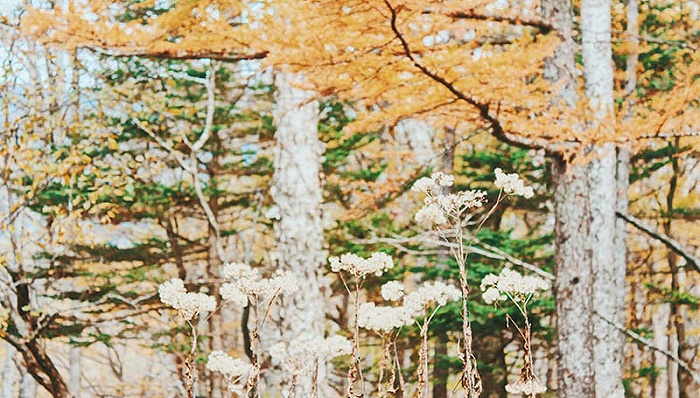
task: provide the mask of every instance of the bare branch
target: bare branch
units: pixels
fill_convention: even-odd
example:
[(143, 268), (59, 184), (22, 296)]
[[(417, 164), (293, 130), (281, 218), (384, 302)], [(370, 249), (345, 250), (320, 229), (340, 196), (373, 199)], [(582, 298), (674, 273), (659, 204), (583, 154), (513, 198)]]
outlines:
[(99, 54), (114, 57), (137, 57), (161, 59), (182, 60), (210, 59), (228, 62), (237, 62), (247, 60), (263, 59), (268, 55), (267, 51), (254, 52), (249, 54), (239, 53), (228, 53), (224, 51), (199, 51), (195, 52), (170, 49), (156, 51), (152, 50), (139, 50), (127, 49), (123, 50), (106, 48), (97, 46), (88, 45), (79, 47), (79, 49), (87, 49), (95, 52)]
[(467, 10), (465, 11), (458, 11), (446, 14), (449, 16), (456, 19), (469, 19), (485, 21), (502, 22), (518, 25), (528, 26), (538, 28), (542, 33), (546, 34), (556, 30), (555, 26), (550, 22), (543, 19), (531, 18), (527, 18), (516, 15), (504, 16), (506, 15), (490, 15), (479, 13), (474, 10)]
[(626, 35), (622, 38), (613, 41), (616, 42), (635, 42), (643, 41), (649, 43), (660, 44), (677, 47), (688, 49), (695, 51), (699, 48), (692, 44), (691, 40), (686, 41), (680, 40), (674, 40), (659, 38), (644, 34), (640, 35), (633, 35), (625, 34), (626, 32), (617, 31), (612, 33), (622, 34)]
[(665, 234), (654, 231), (652, 228), (646, 225), (640, 220), (632, 216), (624, 214), (620, 212), (616, 212), (616, 215), (626, 221), (653, 238), (658, 240), (665, 244), (670, 249), (685, 259), (687, 263), (697, 271), (700, 272), (700, 259), (688, 251), (684, 246), (674, 239)]
[[(380, 237), (375, 236), (367, 239), (351, 239), (352, 243), (363, 244), (373, 244), (382, 243), (392, 245), (400, 250), (414, 254), (417, 252), (402, 246), (406, 244), (425, 244), (440, 247), (458, 248), (458, 243), (449, 242), (439, 239), (431, 232), (409, 237), (396, 237), (392, 238)], [(499, 249), (484, 243), (475, 238), (469, 237), (465, 237), (465, 241), (478, 243), (481, 247), (472, 245), (465, 248), (469, 252), (489, 258), (508, 262), (521, 267), (537, 274), (547, 279), (551, 280), (555, 279), (554, 275), (541, 269), (535, 265), (518, 259), (506, 253)]]
[(207, 75), (205, 85), (207, 92), (207, 110), (204, 128), (202, 134), (197, 141), (193, 144), (192, 149), (194, 151), (200, 150), (209, 138), (213, 127), (213, 120), (215, 109), (215, 77), (216, 73), (215, 68), (215, 63), (211, 60), (209, 70), (207, 71)]
[(186, 171), (192, 173), (190, 166), (184, 160), (181, 153), (173, 148), (169, 143), (165, 141), (152, 131), (145, 123), (138, 119), (131, 117), (132, 121), (142, 130), (155, 140), (157, 144), (171, 154), (182, 168)]
[(494, 246), (489, 245), (480, 240), (474, 236), (468, 238), (501, 258), (498, 258), (503, 260), (522, 267), (531, 271), (547, 279), (551, 280), (555, 280), (555, 276), (549, 272), (545, 271), (534, 265), (523, 261), (516, 258), (507, 253), (500, 249)]
[(670, 359), (675, 362), (684, 370), (688, 372), (696, 383), (700, 384), (700, 375), (691, 368), (689, 364), (684, 361), (675, 353), (669, 350), (664, 349), (657, 346), (650, 340), (626, 328), (626, 327), (595, 311), (595, 315), (611, 325), (621, 332), (638, 342), (649, 348), (666, 356)]

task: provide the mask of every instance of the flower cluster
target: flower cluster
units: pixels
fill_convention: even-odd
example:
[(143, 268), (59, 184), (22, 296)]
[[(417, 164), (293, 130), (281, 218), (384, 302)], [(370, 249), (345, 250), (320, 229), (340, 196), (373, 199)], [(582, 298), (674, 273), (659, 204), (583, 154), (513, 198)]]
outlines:
[(381, 294), (384, 299), (390, 301), (394, 301), (399, 299), (404, 296), (404, 286), (401, 282), (395, 281), (390, 281), (381, 286)]
[(440, 281), (436, 281), (433, 283), (428, 282), (416, 290), (407, 294), (404, 298), (404, 305), (410, 314), (417, 316), (423, 314), (426, 308), (435, 304), (442, 306), (446, 305), (448, 301), (460, 300), (461, 296), (460, 290), (453, 286)]
[(329, 258), (330, 265), (333, 272), (345, 271), (357, 277), (363, 277), (369, 274), (373, 274), (380, 277), (385, 271), (394, 267), (392, 258), (388, 254), (381, 252), (376, 252), (366, 259), (351, 253), (343, 254), (340, 258), (336, 257)]
[(358, 310), (358, 314), (357, 321), (359, 326), (366, 329), (384, 333), (392, 331), (393, 329), (412, 324), (414, 320), (407, 308), (403, 306), (392, 307), (390, 306), (377, 306), (371, 302), (361, 304)]
[(203, 293), (195, 293), (187, 292), (184, 286), (184, 282), (178, 278), (173, 278), (169, 281), (164, 283), (159, 286), (159, 296), (161, 302), (178, 310), (181, 316), (188, 321), (203, 312), (213, 312), (216, 308), (216, 302), (215, 298)]
[(532, 187), (528, 187), (524, 185), (524, 181), (519, 177), (517, 173), (507, 174), (502, 172), (501, 168), (495, 168), (495, 174), (496, 178), (495, 185), (506, 193), (525, 197), (526, 198), (530, 198), (535, 195)]
[(352, 345), (350, 341), (339, 335), (334, 335), (327, 338), (313, 339), (315, 340), (300, 342), (293, 342), (288, 345), (282, 342), (275, 344), (268, 349), (268, 352), (272, 358), (273, 362), (280, 365), (288, 371), (294, 374), (313, 374), (317, 361), (332, 359), (339, 356), (351, 354), (352, 349)]
[(222, 351), (216, 350), (209, 353), (207, 364), (206, 366), (208, 370), (221, 373), (229, 380), (235, 377), (245, 376), (253, 370), (252, 364), (241, 358), (233, 358)]
[(511, 269), (504, 268), (499, 275), (489, 274), (482, 281), (480, 287), (483, 292), (483, 300), (488, 304), (498, 301), (503, 301), (510, 298), (515, 302), (527, 302), (533, 295), (537, 295), (539, 290), (546, 290), (550, 288), (549, 283), (541, 277), (529, 275), (525, 276)]
[(438, 281), (433, 283), (427, 283), (418, 289), (405, 295), (403, 290), (404, 286), (398, 282), (389, 282), (382, 286), (382, 296), (388, 300), (396, 300), (404, 296), (402, 306), (377, 306), (371, 302), (362, 304), (358, 309), (358, 326), (366, 329), (384, 333), (403, 326), (412, 324), (418, 316), (425, 315), (425, 309), (432, 305), (444, 306), (447, 302), (460, 299), (462, 293), (453, 286)]
[(264, 300), (279, 292), (290, 293), (298, 289), (298, 285), (295, 279), (292, 275), (286, 273), (278, 272), (269, 278), (263, 278), (258, 269), (253, 268), (246, 264), (238, 263), (232, 263), (224, 265), (223, 276), (231, 282), (224, 283), (221, 287), (220, 292), (223, 299), (236, 305), (242, 307), (247, 305), (249, 297), (256, 297)]
[(208, 359), (206, 367), (209, 371), (221, 373), (226, 378), (228, 390), (236, 396), (246, 396), (244, 380), (245, 382), (256, 369), (246, 360), (241, 358), (233, 358), (221, 351), (215, 350), (210, 353)]
[(437, 194), (441, 187), (448, 187), (454, 185), (454, 176), (442, 173), (443, 172), (437, 172), (428, 177), (423, 177), (416, 181), (412, 187), (412, 190), (424, 193), (430, 195)]
[(505, 389), (508, 393), (515, 394), (524, 394), (528, 396), (532, 396), (536, 394), (540, 394), (546, 392), (547, 389), (546, 386), (541, 383), (536, 379), (530, 379), (528, 380), (519, 380), (514, 383), (506, 385)]
[(438, 172), (433, 174), (430, 178), (424, 177), (416, 181), (411, 189), (427, 194), (423, 207), (415, 214), (415, 219), (418, 223), (427, 224), (444, 225), (448, 223), (450, 216), (458, 216), (462, 211), (483, 205), (486, 194), (481, 191), (463, 191), (453, 194), (444, 194), (441, 192), (443, 187), (453, 186), (454, 180), (453, 176)]

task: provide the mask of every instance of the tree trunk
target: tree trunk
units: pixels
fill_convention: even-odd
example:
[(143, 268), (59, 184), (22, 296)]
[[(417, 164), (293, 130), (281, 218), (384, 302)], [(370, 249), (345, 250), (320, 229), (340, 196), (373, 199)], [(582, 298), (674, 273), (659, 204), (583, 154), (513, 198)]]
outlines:
[[(587, 170), (586, 166), (571, 164), (560, 158), (554, 158), (552, 172), (554, 184), (555, 240), (556, 249), (555, 268), (556, 279), (554, 289), (556, 304), (557, 348), (557, 387), (560, 398), (594, 397), (593, 338), (593, 286), (592, 249), (589, 234), (590, 227)], [(563, 40), (553, 55), (545, 61), (544, 76), (550, 81), (560, 87), (556, 95), (556, 105), (573, 107), (577, 100), (576, 85), (575, 44), (573, 39), (572, 8), (570, 0), (543, 0), (542, 5), (543, 16), (554, 21)]]
[[(223, 264), (223, 260), (220, 256), (219, 249), (222, 243), (219, 233), (210, 222), (208, 230), (208, 250), (207, 277), (214, 281), (210, 285), (210, 289), (209, 293), (220, 302), (220, 281)], [(220, 350), (224, 350), (223, 341), (223, 335), (225, 332), (222, 327), (222, 311), (216, 311), (208, 316), (208, 328), (209, 338), (208, 343), (209, 352)], [(210, 398), (223, 398), (225, 389), (223, 383), (223, 378), (219, 372), (211, 372), (207, 370), (206, 373), (208, 377), (208, 390)], [(208, 198), (208, 205), (211, 210), (211, 215), (216, 223), (219, 227), (219, 206), (218, 195), (214, 194)], [(219, 160), (217, 155), (214, 155), (208, 166), (211, 182), (216, 185), (217, 174), (219, 170)], [(215, 148), (214, 153), (221, 153), (221, 143), (217, 133), (214, 132), (211, 139)]]
[[(672, 333), (669, 337), (669, 346), (671, 351), (678, 353), (678, 357), (695, 368), (698, 345), (689, 340), (694, 338), (693, 334), (687, 331), (697, 328), (697, 319), (689, 315), (687, 306), (673, 301), (670, 304), (670, 315), (668, 321), (668, 330)], [(669, 384), (668, 393), (669, 397), (689, 398), (698, 396), (700, 392), (699, 387), (693, 380), (691, 375), (685, 370), (680, 368), (675, 361), (668, 360), (667, 369)], [(671, 163), (673, 173), (669, 182), (666, 200), (666, 214), (671, 216), (664, 221), (664, 233), (668, 236), (673, 236), (672, 227), (673, 215), (676, 209), (674, 201), (678, 193), (679, 177), (682, 173), (679, 157), (672, 156)], [(669, 250), (667, 257), (671, 279), (671, 291), (680, 293), (686, 291), (691, 294), (696, 294), (686, 282), (686, 276), (684, 268), (679, 266), (679, 258), (677, 254)], [(677, 150), (680, 146), (680, 139), (676, 138), (673, 145)]]
[[(446, 126), (443, 128), (444, 136), (442, 143), (442, 150), (443, 148), (440, 170), (447, 174), (454, 174), (454, 157), (456, 136), (454, 128)], [(448, 398), (448, 381), (450, 373), (450, 369), (445, 366), (435, 366), (433, 373), (433, 383), (432, 398)], [(434, 363), (436, 364), (441, 360), (447, 359), (448, 349), (448, 335), (446, 330), (440, 329), (435, 332), (435, 346), (434, 350), (435, 358)], [(448, 248), (440, 246), (436, 267), (445, 267), (450, 256), (450, 252)], [(486, 375), (482, 375), (482, 381), (485, 387), (485, 381)]]
[[(593, 299), (594, 313), (613, 318), (617, 323), (625, 324), (625, 261), (615, 254), (615, 249), (617, 182), (616, 151), (613, 143), (602, 144), (592, 147), (594, 157), (588, 165), (591, 228), (590, 235), (592, 252), (593, 286)], [(605, 137), (613, 136), (614, 105), (613, 88), (613, 69), (611, 43), (611, 0), (583, 0), (581, 4), (582, 48), (584, 87), (586, 98), (595, 118), (592, 126)], [(624, 396), (622, 364), (623, 360), (624, 336), (612, 325), (598, 317), (594, 317), (595, 395), (601, 398), (620, 398)], [(618, 240), (619, 250), (625, 253), (626, 242)]]
[[(320, 174), (323, 146), (318, 137), (319, 110), (317, 101), (313, 99), (313, 93), (300, 88), (302, 80), (299, 76), (279, 72), (275, 77), (276, 93), (276, 107), (273, 114), (277, 128), (275, 136), (276, 140), (274, 151), (274, 172), (270, 194), (279, 210), (279, 218), (275, 226), (277, 268), (288, 272), (296, 277), (301, 287), (296, 293), (281, 296), (278, 306), (276, 320), (280, 328), (279, 333), (269, 345), (281, 340), (296, 345), (325, 336), (325, 302), (329, 292), (328, 281), (323, 277), (327, 257), (323, 249), (324, 241), (321, 214), (322, 196)], [(318, 386), (321, 396), (329, 396), (333, 394), (328, 385), (329, 368), (327, 364), (319, 364)], [(312, 381), (310, 376), (299, 377), (296, 389), (297, 396), (311, 397)]]
[[(676, 302), (670, 301), (670, 311), (667, 325), (669, 350), (680, 354), (679, 343), (685, 339), (685, 326), (680, 312), (683, 308)], [(673, 155), (671, 162), (673, 174), (671, 176), (669, 183), (668, 192), (666, 198), (666, 213), (670, 216), (663, 222), (664, 232), (667, 236), (673, 236), (672, 231), (672, 225), (673, 213), (675, 208), (674, 201), (678, 184), (678, 176), (680, 172), (678, 158)], [(670, 398), (687, 398), (680, 395), (679, 376), (679, 368), (677, 363), (667, 357), (666, 373), (667, 371), (668, 387), (667, 396)], [(667, 260), (671, 277), (671, 291), (676, 292), (680, 292), (682, 288), (679, 282), (679, 276), (678, 257), (676, 253), (669, 250), (667, 254)], [(675, 144), (676, 148), (680, 142), (677, 137)]]
[(558, 159), (554, 159), (553, 165), (555, 216), (556, 267), (555, 296), (556, 301), (558, 352), (557, 360), (558, 378), (558, 396), (564, 398), (595, 397), (593, 358), (593, 302), (592, 298), (593, 278), (591, 259), (591, 248), (588, 233), (590, 227), (588, 215), (588, 186), (586, 178), (586, 166), (569, 165)]
[[(21, 353), (25, 363), (27, 373), (31, 375), (33, 379), (43, 387), (55, 398), (67, 398), (71, 397), (66, 382), (47, 353), (44, 348), (36, 339), (28, 341), (21, 345), (15, 345), (15, 348)], [(21, 384), (26, 384), (24, 379)]]
[(20, 391), (19, 398), (36, 398), (37, 394), (37, 384), (35, 379), (28, 373), (23, 373), (20, 387)]
[[(613, 144), (591, 145), (586, 151), (594, 158), (586, 165), (568, 164), (560, 159), (555, 159), (553, 170), (555, 185), (555, 235), (557, 248), (555, 293), (557, 302), (558, 372), (560, 378), (558, 388), (562, 397), (622, 397), (622, 358), (624, 337), (608, 323), (596, 317), (596, 313), (624, 322), (624, 259), (615, 254), (615, 244), (625, 246), (624, 241), (616, 238), (615, 207), (617, 196), (616, 150)], [(613, 99), (612, 53), (610, 41), (611, 13), (609, 0), (583, 0), (581, 4), (582, 52), (585, 96), (594, 117), (593, 123), (586, 127), (597, 130), (604, 137), (612, 137)], [(546, 63), (545, 76), (551, 81), (562, 84), (558, 97), (559, 101), (570, 106), (576, 102), (574, 51), (572, 29), (571, 3), (566, 0), (545, 0), (543, 4), (543, 14), (554, 21), (564, 41)], [(621, 169), (620, 179), (626, 175)]]
[(17, 352), (15, 348), (6, 343), (6, 352), (5, 363), (2, 375), (2, 387), (0, 395), (1, 398), (16, 398), (20, 381), (20, 373), (17, 365), (15, 362)]
[(69, 356), (69, 388), (71, 395), (75, 398), (79, 398), (81, 394), (81, 384), (82, 368), (81, 364), (82, 356), (81, 349), (75, 346), (71, 346)]

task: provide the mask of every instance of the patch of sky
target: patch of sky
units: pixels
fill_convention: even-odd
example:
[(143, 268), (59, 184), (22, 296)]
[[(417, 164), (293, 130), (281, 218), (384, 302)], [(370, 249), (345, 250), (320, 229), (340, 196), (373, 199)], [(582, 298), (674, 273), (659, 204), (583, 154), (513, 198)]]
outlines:
[(241, 146), (242, 156), (242, 161), (244, 166), (248, 166), (252, 164), (256, 160), (257, 156), (260, 151), (260, 147), (254, 143), (246, 143)]
[(197, 154), (197, 158), (198, 158), (200, 162), (205, 163), (209, 163), (213, 159), (213, 155), (211, 152), (207, 151), (208, 152), (201, 152)]
[(125, 249), (129, 249), (135, 247), (135, 245), (130, 239), (123, 235), (119, 234), (119, 235), (116, 234), (111, 236), (108, 243), (112, 246), (122, 250)]
[(166, 10), (172, 7), (173, 4), (172, 1), (168, 0), (157, 0), (155, 3), (155, 8), (159, 10)]
[(5, 16), (10, 16), (16, 12), (22, 2), (21, 0), (1, 0), (0, 3), (0, 15)]

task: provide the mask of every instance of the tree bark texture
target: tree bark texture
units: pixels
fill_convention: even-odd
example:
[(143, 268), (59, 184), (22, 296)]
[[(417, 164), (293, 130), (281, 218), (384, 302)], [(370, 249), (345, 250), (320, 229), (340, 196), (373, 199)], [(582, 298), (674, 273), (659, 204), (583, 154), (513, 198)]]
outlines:
[[(616, 150), (613, 144), (590, 145), (585, 151), (592, 159), (587, 165), (569, 164), (561, 159), (555, 159), (553, 170), (555, 182), (555, 236), (557, 248), (555, 293), (557, 302), (557, 318), (559, 395), (563, 397), (622, 397), (622, 360), (624, 337), (610, 325), (595, 316), (597, 312), (624, 324), (624, 293), (625, 261), (614, 249), (627, 246), (616, 233), (615, 208), (618, 195)], [(596, 129), (604, 137), (612, 137), (613, 99), (613, 70), (610, 37), (610, 0), (582, 0), (581, 5), (581, 34), (585, 99), (593, 121), (585, 127), (583, 117), (581, 127)], [(571, 2), (567, 0), (545, 0), (542, 8), (544, 16), (553, 20), (564, 41), (546, 62), (545, 77), (561, 86), (556, 99), (559, 106), (576, 104), (576, 73), (574, 55)], [(623, 180), (625, 170), (620, 170)]]
[(564, 398), (594, 397), (595, 391), (594, 385), (593, 350), (593, 276), (591, 260), (592, 252), (588, 235), (590, 221), (588, 217), (588, 188), (585, 166), (569, 165), (555, 158), (553, 166), (555, 214), (556, 270), (555, 293), (557, 321), (558, 352), (557, 356), (558, 380), (558, 396)]
[[(323, 147), (318, 138), (319, 109), (313, 93), (301, 88), (302, 78), (292, 74), (278, 73), (275, 78), (276, 92), (276, 106), (273, 115), (277, 128), (275, 136), (276, 140), (274, 151), (274, 172), (270, 194), (279, 210), (279, 218), (275, 224), (277, 268), (290, 273), (297, 279), (300, 289), (290, 295), (282, 295), (276, 311), (276, 321), (280, 328), (271, 344), (281, 340), (293, 347), (324, 336), (325, 330), (325, 304), (329, 291), (329, 283), (323, 276), (327, 257), (322, 247), (324, 242), (321, 213), (322, 194), (320, 177)], [(329, 368), (327, 364), (319, 364), (318, 384), (320, 396), (330, 395), (328, 383)], [(312, 389), (311, 377), (299, 377), (296, 389), (296, 396), (309, 397)]]
[[(216, 282), (211, 284), (209, 293), (220, 300), (220, 283), (223, 261), (219, 256), (217, 249), (221, 242), (217, 231), (209, 224), (208, 233), (208, 253), (207, 276)], [(210, 352), (224, 349), (223, 342), (223, 335), (225, 332), (222, 327), (222, 315), (221, 311), (217, 311), (209, 315), (208, 322), (208, 328), (209, 338), (208, 343)], [(208, 381), (208, 390), (210, 398), (222, 398), (225, 393), (222, 375), (218, 372), (211, 372), (207, 371)], [(209, 198), (208, 203), (215, 221), (219, 222), (218, 217), (219, 213), (218, 196), (214, 195)], [(216, 178), (216, 171), (218, 164), (218, 160), (215, 155), (210, 166), (213, 169), (211, 173), (212, 179)], [(218, 138), (215, 133), (213, 138)], [(219, 141), (216, 139), (217, 147)]]
[(20, 387), (20, 391), (19, 398), (36, 398), (37, 394), (37, 384), (35, 379), (30, 374), (25, 372), (22, 376)]
[(71, 395), (75, 398), (79, 398), (81, 394), (82, 360), (82, 353), (80, 348), (75, 346), (71, 346), (69, 354), (69, 388)]
[[(556, 305), (557, 349), (557, 374), (556, 387), (561, 398), (594, 397), (593, 340), (593, 329), (592, 320), (593, 312), (592, 291), (593, 285), (591, 259), (592, 254), (588, 233), (590, 228), (588, 192), (586, 166), (572, 165), (560, 158), (554, 158), (552, 172), (555, 188), (554, 194), (556, 263), (554, 289)], [(543, 17), (551, 19), (555, 24), (563, 40), (552, 56), (545, 61), (544, 76), (554, 84), (559, 85), (560, 89), (555, 96), (555, 106), (574, 106), (577, 100), (576, 84), (577, 74), (575, 63), (575, 44), (573, 38), (573, 16), (571, 0), (543, 0), (542, 5)]]
[(2, 384), (0, 392), (0, 398), (16, 398), (18, 392), (20, 380), (20, 372), (16, 363), (15, 360), (17, 353), (16, 349), (9, 344), (6, 344), (6, 350), (5, 363), (2, 375)]
[[(592, 146), (593, 158), (588, 165), (588, 175), (591, 225), (590, 234), (592, 252), (593, 286), (593, 300), (594, 312), (612, 318), (618, 323), (625, 324), (625, 261), (620, 261), (615, 252), (615, 211), (617, 195), (617, 173), (616, 150), (613, 143)], [(584, 89), (589, 108), (594, 115), (593, 127), (603, 136), (610, 138), (614, 133), (613, 65), (611, 43), (611, 0), (581, 0), (581, 28)], [(623, 361), (624, 337), (615, 327), (595, 316), (594, 321), (595, 397), (616, 398), (624, 397), (622, 365)], [(625, 243), (618, 240), (618, 249), (624, 251)]]

